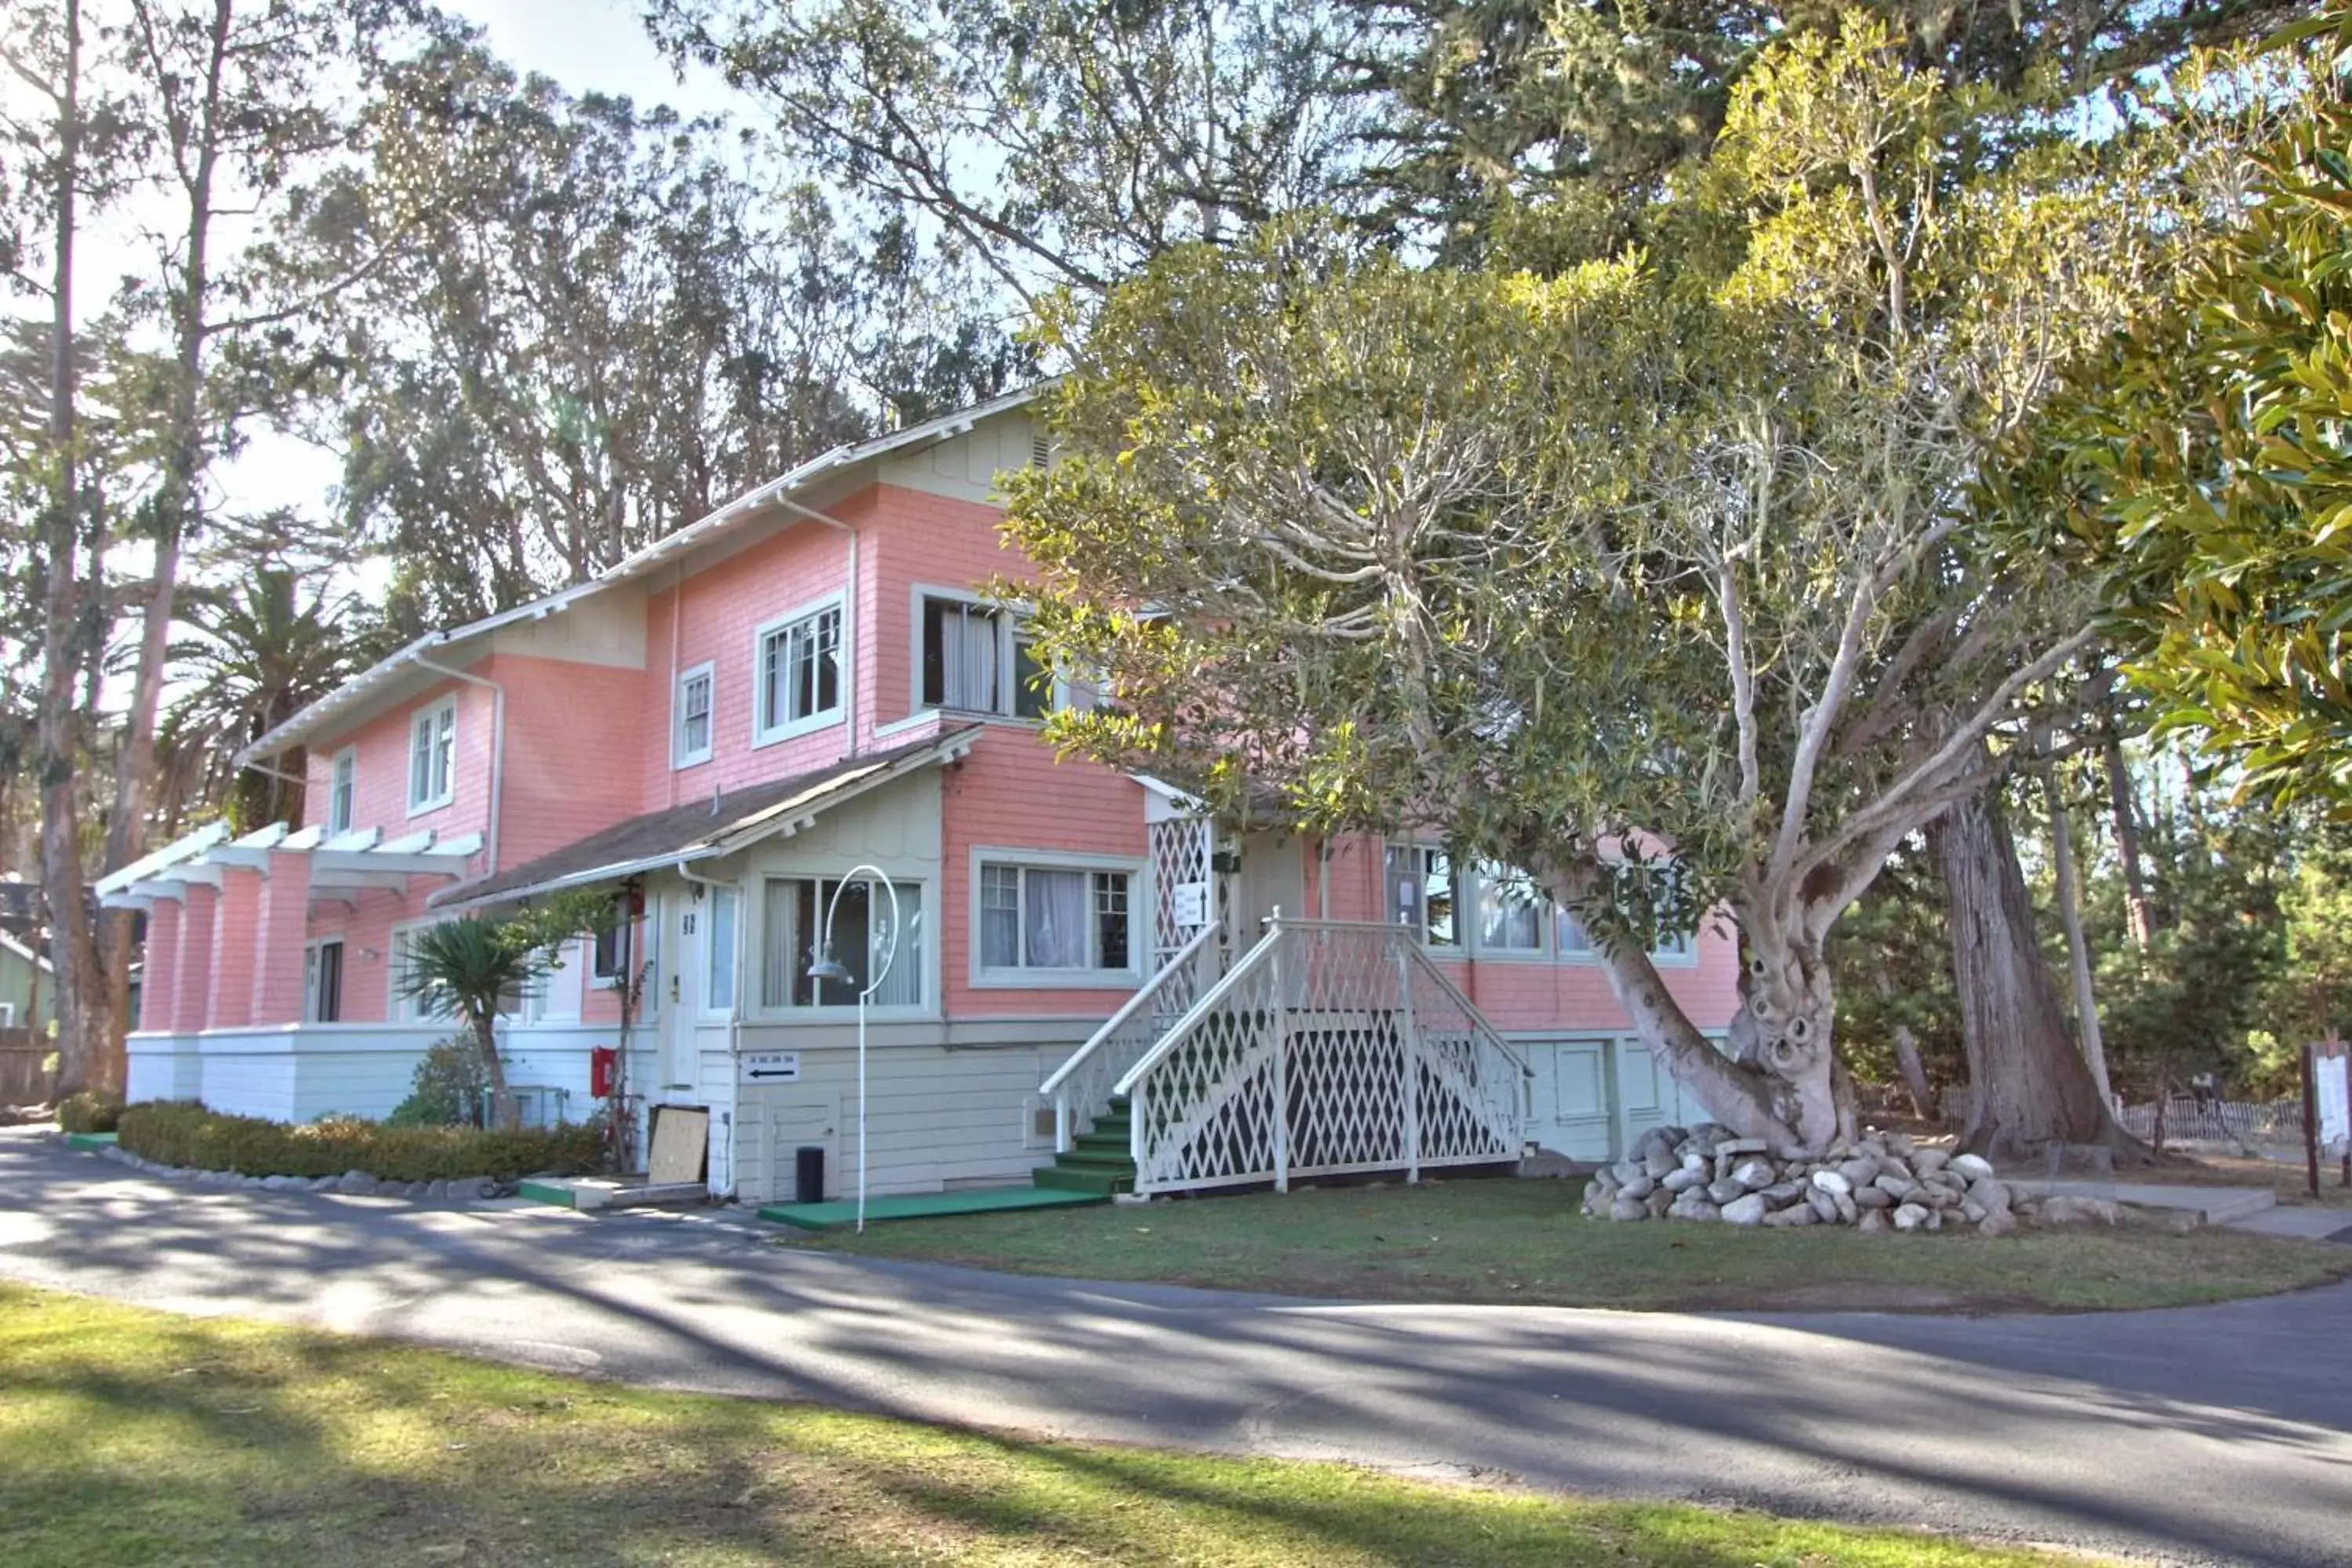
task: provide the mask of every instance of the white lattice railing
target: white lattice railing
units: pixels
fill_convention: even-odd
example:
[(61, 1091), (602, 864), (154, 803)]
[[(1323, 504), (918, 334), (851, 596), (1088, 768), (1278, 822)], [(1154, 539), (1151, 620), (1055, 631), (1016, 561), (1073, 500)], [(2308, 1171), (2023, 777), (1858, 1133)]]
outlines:
[(1101, 1114), (1108, 1108), (1114, 1086), (1192, 1005), (1200, 992), (1201, 957), (1218, 934), (1215, 926), (1202, 927), (1078, 1049), (1040, 1084), (1040, 1094), (1052, 1097), (1055, 1109), (1056, 1152), (1070, 1151), (1082, 1123)]
[(1291, 921), (1276, 916), (1264, 937), (1112, 1087), (1129, 1097), (1136, 1192), (1151, 1193), (1270, 1182), (1280, 1191), (1295, 1177), (1402, 1169), (1413, 1180), (1425, 1168), (1516, 1160), (1529, 1104), (1529, 1072), (1524, 1056), (1502, 1038), (1435, 966), (1409, 931), (1386, 925)]

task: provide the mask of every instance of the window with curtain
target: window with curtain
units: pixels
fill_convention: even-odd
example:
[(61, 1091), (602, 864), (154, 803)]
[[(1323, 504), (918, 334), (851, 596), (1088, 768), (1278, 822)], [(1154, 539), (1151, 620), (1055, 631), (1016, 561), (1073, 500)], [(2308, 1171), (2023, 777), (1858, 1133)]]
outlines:
[(837, 720), (841, 708), (842, 610), (838, 604), (761, 629), (758, 641), (757, 740), (774, 740)]
[(923, 702), (926, 707), (997, 713), (1008, 711), (1001, 658), (1002, 613), (991, 606), (941, 597), (925, 597), (922, 607), (922, 654)]
[(1494, 952), (1540, 954), (1546, 951), (1544, 909), (1549, 900), (1538, 892), (1530, 878), (1518, 870), (1490, 862), (1482, 862), (1475, 872), (1478, 900), (1478, 943), (1481, 949)]
[(1131, 875), (1126, 871), (984, 862), (981, 868), (981, 965), (984, 970), (1125, 972), (1134, 968), (1130, 930)]
[[(760, 1004), (764, 1011), (815, 1006), (853, 1006), (887, 954), (890, 963), (869, 1004), (874, 1006), (920, 1006), (925, 1002), (925, 942), (923, 889), (919, 884), (894, 883), (900, 929), (892, 930), (892, 901), (887, 893), (860, 879), (844, 884), (833, 879), (769, 878), (762, 883)], [(850, 972), (846, 980), (815, 980), (808, 973), (816, 950), (824, 942), (826, 905), (840, 893), (830, 932), (833, 956)]]

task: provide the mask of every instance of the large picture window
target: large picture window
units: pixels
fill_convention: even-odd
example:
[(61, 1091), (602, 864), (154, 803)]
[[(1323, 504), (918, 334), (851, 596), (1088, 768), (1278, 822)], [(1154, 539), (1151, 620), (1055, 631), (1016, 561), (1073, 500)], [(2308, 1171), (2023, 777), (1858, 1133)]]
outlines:
[(1067, 973), (1129, 973), (1135, 969), (1131, 912), (1132, 874), (1125, 870), (984, 861), (979, 867), (979, 963), (982, 971), (1029, 973), (1054, 972)]
[(454, 798), (457, 701), (453, 694), (421, 709), (413, 716), (407, 811), (412, 815), (448, 805)]
[(842, 711), (843, 607), (838, 601), (794, 614), (759, 629), (756, 647), (755, 743), (767, 743), (840, 721)]
[[(901, 930), (891, 930), (892, 902), (889, 895), (861, 879), (844, 885), (835, 879), (769, 877), (762, 885), (760, 1005), (765, 1011), (855, 1005), (886, 952), (896, 946), (887, 973), (870, 1001), (874, 1006), (921, 1006), (926, 999), (924, 907), (920, 884), (894, 883)], [(808, 972), (823, 940), (826, 906), (839, 889), (839, 903), (830, 930), (833, 954), (850, 973), (847, 980), (816, 980)]]
[[(1446, 850), (1424, 845), (1391, 845), (1387, 851), (1389, 921), (1414, 930), (1427, 946), (1463, 950), (1474, 956), (1549, 958), (1581, 963), (1599, 957), (1599, 944), (1572, 910), (1553, 903), (1530, 875), (1509, 866), (1481, 860), (1459, 874)], [(1671, 963), (1690, 961), (1696, 956), (1695, 931), (1664, 936), (1652, 950), (1652, 957)], [(1661, 864), (1643, 868), (1642, 876), (1673, 876), (1671, 866)]]

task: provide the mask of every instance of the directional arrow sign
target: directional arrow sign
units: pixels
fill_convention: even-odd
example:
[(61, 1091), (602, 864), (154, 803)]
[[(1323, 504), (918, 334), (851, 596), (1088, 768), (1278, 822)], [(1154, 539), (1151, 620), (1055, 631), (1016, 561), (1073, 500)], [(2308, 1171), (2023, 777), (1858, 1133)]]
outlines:
[(739, 1080), (747, 1083), (797, 1081), (801, 1075), (800, 1053), (796, 1052), (756, 1052), (743, 1054), (739, 1059)]

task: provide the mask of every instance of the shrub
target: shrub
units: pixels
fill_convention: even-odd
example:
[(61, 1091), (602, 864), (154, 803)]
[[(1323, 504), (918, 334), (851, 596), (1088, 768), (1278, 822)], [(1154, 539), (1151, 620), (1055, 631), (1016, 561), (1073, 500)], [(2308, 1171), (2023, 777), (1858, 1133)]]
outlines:
[(481, 1126), (488, 1119), (488, 1085), (486, 1069), (478, 1051), (467, 1043), (452, 1038), (431, 1047), (413, 1075), (411, 1094), (386, 1119), (386, 1126), (402, 1127)]
[(58, 1118), (60, 1130), (68, 1133), (103, 1133), (116, 1131), (124, 1108), (120, 1100), (92, 1091), (81, 1091), (65, 1098), (58, 1106)]
[(457, 1127), (395, 1126), (349, 1117), (331, 1117), (302, 1126), (212, 1112), (196, 1101), (140, 1103), (123, 1111), (119, 1131), (121, 1146), (147, 1159), (175, 1166), (233, 1171), (241, 1174), (315, 1177), (361, 1171), (388, 1181), (415, 1182), (487, 1176), (509, 1180), (530, 1173), (577, 1173), (594, 1169), (602, 1153), (602, 1127), (595, 1121), (541, 1129), (491, 1131)]

